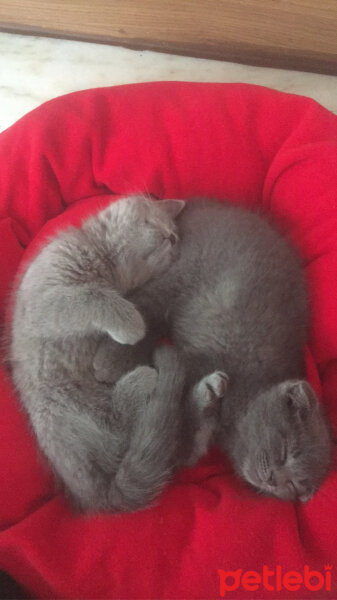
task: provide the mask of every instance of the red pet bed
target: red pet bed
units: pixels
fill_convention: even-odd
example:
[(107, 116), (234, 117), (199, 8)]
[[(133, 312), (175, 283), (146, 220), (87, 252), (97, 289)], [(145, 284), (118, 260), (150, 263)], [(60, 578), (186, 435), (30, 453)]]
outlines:
[[(337, 118), (312, 100), (248, 85), (153, 83), (79, 92), (46, 103), (0, 135), (0, 307), (2, 323), (11, 285), (27, 246), (54, 230), (106, 204), (111, 197), (145, 189), (158, 197), (187, 198), (194, 195), (223, 198), (267, 212), (297, 245), (306, 271), (312, 314), (310, 338), (307, 351), (308, 377), (319, 393), (337, 434)], [(37, 598), (190, 599), (227, 598), (337, 598), (337, 476), (334, 469), (314, 498), (305, 505), (261, 497), (236, 478), (229, 463), (214, 451), (195, 468), (182, 470), (152, 508), (133, 514), (89, 517), (74, 514), (62, 494), (55, 492), (52, 475), (40, 456), (25, 415), (3, 370), (0, 379), (1, 419), (0, 438), (0, 567), (9, 573)]]

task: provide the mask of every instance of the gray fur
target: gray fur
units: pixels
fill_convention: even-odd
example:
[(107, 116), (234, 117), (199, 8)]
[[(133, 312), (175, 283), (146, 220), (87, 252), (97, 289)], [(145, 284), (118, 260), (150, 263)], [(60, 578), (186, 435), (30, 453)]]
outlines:
[(116, 343), (133, 345), (145, 335), (145, 324), (141, 315), (126, 295), (166, 269), (175, 258), (177, 235), (174, 219), (184, 206), (182, 201), (154, 202), (141, 196), (118, 201), (85, 222), (79, 229), (71, 228), (55, 237), (35, 258), (19, 282), (15, 296), (12, 327), (11, 360), (13, 378), (39, 444), (76, 504), (87, 510), (130, 510), (143, 507), (156, 496), (169, 477), (176, 461), (177, 443), (181, 421), (181, 398), (184, 382), (184, 370), (174, 350), (165, 348), (157, 350), (154, 361), (155, 367), (139, 366), (123, 376), (119, 381), (107, 384), (96, 381), (92, 365), (99, 340), (104, 333)]
[[(217, 440), (229, 455), (238, 474), (261, 491), (286, 499), (308, 499), (319, 486), (327, 471), (330, 460), (331, 441), (328, 426), (313, 390), (304, 380), (303, 349), (307, 333), (307, 301), (302, 270), (293, 249), (264, 219), (246, 210), (226, 204), (203, 200), (190, 201), (178, 220), (180, 239), (180, 255), (170, 268), (131, 296), (150, 328), (163, 327), (162, 331), (170, 334), (185, 363), (192, 388), (204, 376), (215, 371), (225, 372), (229, 378), (228, 389), (221, 405), (220, 426), (216, 427)], [(205, 436), (213, 437), (208, 419), (203, 432), (200, 428), (198, 434), (203, 443), (194, 452), (195, 459), (206, 449)], [(112, 359), (111, 346), (105, 337), (99, 350), (103, 364)], [(293, 400), (295, 389), (299, 401), (297, 408)], [(280, 457), (283, 452), (287, 455), (283, 465)]]

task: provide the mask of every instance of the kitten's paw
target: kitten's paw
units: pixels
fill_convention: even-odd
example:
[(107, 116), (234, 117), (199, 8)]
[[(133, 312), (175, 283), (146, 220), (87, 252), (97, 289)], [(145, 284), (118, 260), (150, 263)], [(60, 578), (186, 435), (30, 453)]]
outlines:
[(226, 392), (228, 387), (229, 379), (228, 375), (224, 372), (220, 371), (216, 371), (206, 377), (204, 382), (209, 392), (212, 396), (212, 400), (223, 398)]
[(194, 395), (194, 399), (201, 409), (211, 407), (218, 400), (224, 397), (228, 387), (229, 379), (227, 373), (220, 371), (216, 371), (206, 376), (195, 386)]
[(135, 369), (126, 375), (123, 379), (128, 385), (134, 387), (136, 392), (143, 395), (151, 395), (153, 392), (157, 384), (158, 374), (155, 368), (147, 366), (140, 366)]
[(122, 326), (114, 328), (107, 328), (106, 332), (112, 339), (121, 344), (135, 345), (138, 342), (144, 338), (146, 331), (146, 326), (143, 318), (139, 312), (136, 308), (132, 307), (126, 315)]

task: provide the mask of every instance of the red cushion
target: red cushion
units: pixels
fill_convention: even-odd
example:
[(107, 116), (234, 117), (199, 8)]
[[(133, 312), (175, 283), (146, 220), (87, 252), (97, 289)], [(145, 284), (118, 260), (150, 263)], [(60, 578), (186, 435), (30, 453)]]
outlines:
[[(312, 100), (249, 85), (157, 83), (93, 90), (72, 94), (44, 104), (0, 135), (0, 309), (3, 322), (7, 296), (25, 248), (44, 226), (41, 236), (105, 204), (111, 191), (115, 196), (144, 189), (159, 197), (215, 196), (269, 212), (284, 232), (293, 239), (302, 254), (306, 270), (312, 310), (311, 334), (307, 353), (308, 377), (321, 395), (337, 433), (337, 118)], [(153, 507), (132, 515), (88, 517), (75, 515), (61, 493), (55, 494), (50, 469), (42, 462), (25, 416), (21, 410), (4, 372), (0, 378), (1, 409), (0, 416), (0, 567), (8, 571), (37, 598), (219, 598), (221, 579), (228, 598), (280, 598), (337, 597), (337, 581), (332, 569), (331, 593), (325, 563), (337, 564), (337, 474), (333, 472), (310, 503), (298, 505), (258, 496), (234, 476), (230, 465), (214, 451), (195, 468), (182, 470)], [(325, 575), (293, 584), (279, 574), (291, 570), (304, 574), (304, 565)], [(278, 569), (278, 583), (272, 578), (258, 583), (264, 565)], [(234, 580), (219, 574), (218, 570), (236, 571)], [(244, 577), (247, 570), (260, 574)]]

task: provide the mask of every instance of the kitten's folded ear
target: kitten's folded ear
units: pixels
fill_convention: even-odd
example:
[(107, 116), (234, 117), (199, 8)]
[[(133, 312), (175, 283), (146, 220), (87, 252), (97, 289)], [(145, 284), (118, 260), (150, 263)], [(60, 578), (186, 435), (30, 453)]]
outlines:
[(160, 207), (165, 211), (167, 215), (174, 219), (174, 218), (178, 216), (185, 206), (185, 201), (178, 199), (169, 199), (165, 200), (161, 200), (160, 203)]
[(299, 415), (301, 419), (305, 419), (308, 414), (318, 406), (318, 402), (314, 391), (307, 381), (303, 380), (297, 380), (286, 383), (286, 399), (287, 405), (290, 411), (295, 412)]

